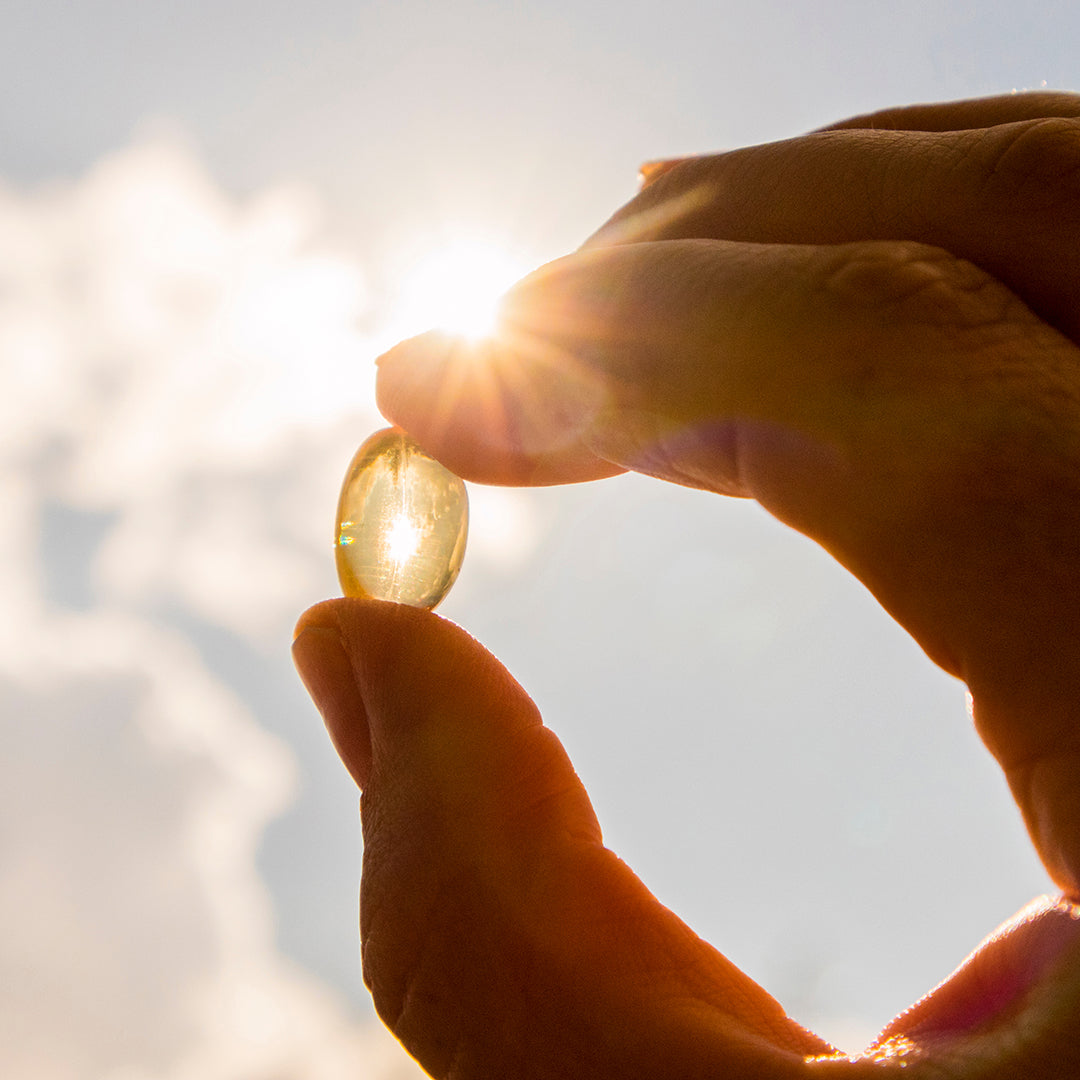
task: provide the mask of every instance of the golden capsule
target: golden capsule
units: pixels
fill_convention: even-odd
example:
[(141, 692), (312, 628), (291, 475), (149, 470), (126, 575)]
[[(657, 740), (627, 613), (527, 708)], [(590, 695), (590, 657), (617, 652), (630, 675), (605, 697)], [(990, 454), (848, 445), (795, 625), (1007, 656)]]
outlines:
[(376, 432), (363, 443), (352, 460), (342, 487), (338, 505), (335, 551), (338, 576), (346, 596), (368, 597), (432, 609), (443, 599), (457, 578), (464, 556), (468, 523), (468, 500), (464, 482), (423, 451), (409, 436), (395, 427)]

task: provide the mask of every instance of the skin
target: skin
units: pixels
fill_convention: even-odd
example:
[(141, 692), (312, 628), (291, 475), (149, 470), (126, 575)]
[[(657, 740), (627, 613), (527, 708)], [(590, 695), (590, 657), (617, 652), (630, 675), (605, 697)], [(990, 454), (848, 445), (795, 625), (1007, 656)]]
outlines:
[(664, 908), (602, 841), (597, 819), (564, 751), (513, 677), (466, 632), (428, 612), (371, 601), (339, 600), (318, 605), (301, 617), (294, 655), (343, 760), (361, 789), (364, 850), (360, 922), (365, 977), (382, 1018), (433, 1077), (697, 1080), (845, 1076), (1065, 1078), (1080, 1076), (1080, 859), (1080, 97), (1043, 93), (886, 111), (781, 143), (649, 166), (642, 191), (577, 252), (537, 271), (510, 291), (494, 339), (474, 344), (431, 333), (398, 346), (379, 361), (380, 408), (460, 476), (489, 484), (548, 484), (595, 480), (631, 469), (676, 483), (758, 500), (770, 513), (816, 540), (865, 584), (935, 662), (968, 685), (976, 728), (1004, 771), (1040, 857), (1062, 894), (1043, 899), (991, 936), (951, 978), (894, 1021), (864, 1054), (845, 1057), (790, 1019), (770, 996)]

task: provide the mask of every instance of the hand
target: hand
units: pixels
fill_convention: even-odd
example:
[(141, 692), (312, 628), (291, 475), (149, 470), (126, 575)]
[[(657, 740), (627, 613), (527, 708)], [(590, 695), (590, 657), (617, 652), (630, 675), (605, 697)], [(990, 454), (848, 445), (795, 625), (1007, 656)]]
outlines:
[[(1046, 868), (1071, 900), (1080, 900), (1080, 252), (1080, 98), (1042, 94), (886, 112), (792, 141), (668, 165), (580, 251), (533, 274), (508, 294), (496, 338), (478, 346), (429, 334), (393, 349), (380, 363), (381, 409), (463, 477), (495, 483), (556, 483), (600, 478), (626, 469), (759, 501), (777, 517), (816, 539), (864, 582), (937, 663), (968, 683), (978, 730), (1004, 769)], [(670, 914), (602, 843), (595, 815), (563, 751), (513, 678), (468, 635), (430, 613), (373, 602), (330, 601), (302, 618), (295, 655), (341, 755), (363, 791), (364, 861), (360, 919), (365, 976), (384, 1021), (437, 1078), (776, 1078), (840, 1071), (853, 1077), (902, 1066), (906, 1076), (1061, 1077), (1080, 1075), (1080, 907), (1047, 899), (990, 940), (943, 986), (895, 1021), (865, 1054), (849, 1060), (787, 1018), (774, 1000)]]

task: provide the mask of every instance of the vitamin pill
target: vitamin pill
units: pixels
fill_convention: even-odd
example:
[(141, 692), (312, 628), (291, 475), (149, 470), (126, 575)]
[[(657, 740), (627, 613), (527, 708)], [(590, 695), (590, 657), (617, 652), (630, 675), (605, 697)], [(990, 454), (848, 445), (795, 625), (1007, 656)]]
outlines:
[(335, 550), (338, 576), (345, 595), (372, 598), (432, 609), (443, 599), (457, 578), (464, 556), (468, 523), (468, 500), (464, 482), (423, 451), (409, 436), (395, 427), (378, 431), (363, 443), (352, 460), (344, 481), (338, 505)]

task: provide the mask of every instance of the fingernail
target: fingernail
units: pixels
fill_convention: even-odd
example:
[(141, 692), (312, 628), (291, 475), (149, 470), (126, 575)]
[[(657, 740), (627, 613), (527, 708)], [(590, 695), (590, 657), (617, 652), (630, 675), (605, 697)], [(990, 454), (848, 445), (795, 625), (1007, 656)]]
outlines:
[(366, 785), (371, 767), (371, 740), (365, 705), (355, 679), (353, 667), (337, 630), (329, 627), (314, 625), (304, 628), (294, 641), (292, 648), (294, 662), (302, 681), (323, 718), (332, 742), (343, 763), (358, 786), (362, 788)]
[(685, 157), (653, 160), (641, 164), (638, 171), (639, 191), (650, 185), (665, 173), (686, 159)]
[(400, 359), (406, 362), (425, 357), (442, 355), (460, 338), (444, 330), (432, 329), (399, 342), (375, 358), (375, 365), (380, 368), (385, 362)]
[(994, 933), (926, 1002), (907, 1025), (905, 1033), (920, 1043), (937, 1038), (963, 1037), (980, 1028), (984, 1030), (993, 1022), (1015, 1022), (1018, 1004), (1036, 986), (1051, 978), (1068, 977), (1068, 972), (1075, 971), (1075, 961), (1080, 944), (1080, 909), (1065, 900), (1045, 897), (1034, 902)]

